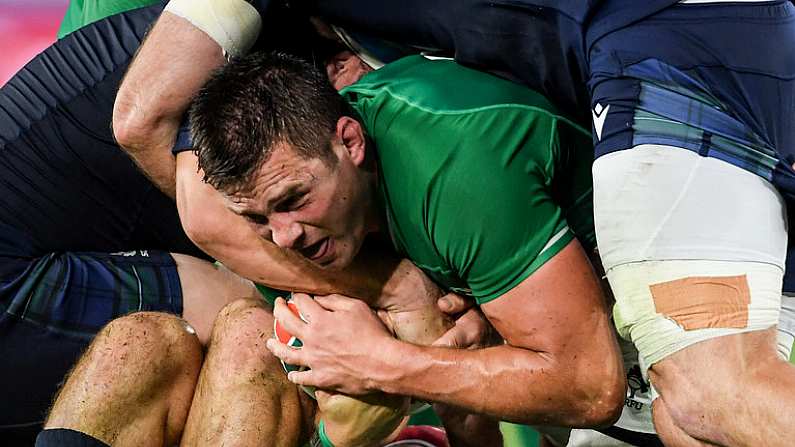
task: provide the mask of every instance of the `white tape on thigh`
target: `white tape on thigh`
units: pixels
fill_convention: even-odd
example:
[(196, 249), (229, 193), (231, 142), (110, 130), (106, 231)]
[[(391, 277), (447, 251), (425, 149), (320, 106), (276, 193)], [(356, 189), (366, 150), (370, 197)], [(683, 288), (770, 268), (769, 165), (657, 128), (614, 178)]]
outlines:
[(171, 0), (164, 9), (169, 12), (185, 19), (204, 32), (219, 44), (227, 57), (237, 57), (246, 53), (254, 44), (258, 36), (261, 26), (261, 19), (256, 9), (244, 0)]
[(698, 342), (717, 337), (769, 328), (779, 323), (783, 271), (777, 266), (763, 263), (745, 262), (689, 261), (650, 261), (620, 265), (610, 270), (607, 275), (615, 296), (614, 319), (619, 334), (635, 344), (645, 365), (649, 367), (658, 361), (679, 350)]

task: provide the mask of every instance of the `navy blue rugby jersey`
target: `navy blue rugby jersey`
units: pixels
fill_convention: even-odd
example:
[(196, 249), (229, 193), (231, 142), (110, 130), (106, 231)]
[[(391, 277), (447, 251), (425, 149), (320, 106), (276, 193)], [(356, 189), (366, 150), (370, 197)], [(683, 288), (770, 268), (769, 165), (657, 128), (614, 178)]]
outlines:
[(522, 83), (545, 94), (566, 114), (573, 117), (586, 128), (590, 127), (590, 102), (587, 86), (588, 74), (588, 47), (605, 34), (631, 24), (674, 4), (677, 0), (381, 0), (315, 0), (314, 11), (334, 24), (401, 43), (447, 52), (459, 62), (495, 73)]

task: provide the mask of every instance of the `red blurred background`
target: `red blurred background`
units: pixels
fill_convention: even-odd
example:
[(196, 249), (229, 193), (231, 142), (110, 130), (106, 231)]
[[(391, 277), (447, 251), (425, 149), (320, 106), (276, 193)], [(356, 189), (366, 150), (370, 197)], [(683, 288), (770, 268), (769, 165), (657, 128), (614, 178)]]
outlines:
[(0, 0), (0, 87), (33, 57), (56, 40), (57, 31), (68, 4), (68, 0)]

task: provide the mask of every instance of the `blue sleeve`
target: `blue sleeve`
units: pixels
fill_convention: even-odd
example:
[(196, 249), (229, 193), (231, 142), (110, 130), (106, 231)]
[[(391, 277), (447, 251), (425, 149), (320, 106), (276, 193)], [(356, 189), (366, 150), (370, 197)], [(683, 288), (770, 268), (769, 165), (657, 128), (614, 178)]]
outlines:
[(359, 0), (316, 0), (314, 4), (315, 12), (333, 24), (373, 34), (379, 37), (410, 45), (415, 45), (420, 47), (447, 50), (455, 49), (455, 41), (453, 37), (456, 27), (456, 21), (470, 21), (466, 16), (480, 0), (456, 0), (456, 8), (451, 8), (448, 0), (383, 0), (379, 1)]
[(172, 153), (175, 155), (181, 152), (189, 151), (193, 149), (192, 139), (190, 133), (189, 123), (186, 115), (180, 126), (177, 136), (176, 141), (172, 149)]
[(586, 0), (430, 0), (315, 0), (313, 5), (316, 13), (335, 25), (403, 44), (436, 50), (446, 54), (453, 54), (457, 62), (502, 76), (521, 83), (553, 99), (560, 110), (586, 128), (591, 126), (590, 99), (585, 81), (584, 53), (581, 17), (572, 17), (563, 11), (584, 8), (574, 6)]
[(245, 0), (249, 3), (253, 6), (254, 6), (261, 16), (264, 16), (268, 8), (272, 2), (270, 1), (272, 0)]

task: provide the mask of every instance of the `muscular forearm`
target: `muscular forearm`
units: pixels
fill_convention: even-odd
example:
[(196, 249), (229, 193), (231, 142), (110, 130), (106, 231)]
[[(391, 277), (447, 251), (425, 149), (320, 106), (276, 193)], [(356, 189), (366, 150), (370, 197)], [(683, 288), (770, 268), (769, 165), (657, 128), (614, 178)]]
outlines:
[[(221, 261), (231, 270), (258, 283), (279, 289), (322, 295), (332, 293), (342, 293), (360, 299), (377, 308), (386, 308), (391, 310), (405, 307), (400, 304), (391, 302), (390, 296), (401, 294), (398, 290), (402, 288), (411, 288), (413, 284), (421, 283), (420, 273), (410, 261), (396, 259), (394, 255), (367, 250), (358, 257), (354, 264), (342, 271), (331, 271), (320, 268), (295, 253), (281, 249), (275, 245), (258, 237), (252, 232), (252, 237), (244, 237), (245, 232), (239, 232), (235, 235), (242, 241), (248, 240), (251, 244), (239, 245), (228, 243), (205, 244), (200, 246), (212, 256)], [(414, 287), (415, 291), (412, 295), (427, 295), (424, 290)]]
[(244, 219), (227, 209), (220, 194), (202, 180), (202, 174), (199, 170), (196, 155), (190, 152), (184, 152), (177, 155), (177, 204), (182, 223), (189, 237), (203, 250), (226, 265), (230, 270), (253, 281), (279, 289), (304, 292), (321, 295), (339, 293), (363, 299), (375, 307), (389, 311), (400, 310), (410, 310), (416, 307), (407, 297), (417, 296), (426, 298), (435, 293), (434, 297), (439, 296), (438, 288), (411, 262), (399, 259), (392, 253), (376, 250), (362, 250), (353, 265), (343, 271), (330, 271), (319, 267), (297, 254), (280, 248), (259, 236)]
[(422, 399), (454, 405), (471, 411), (519, 423), (579, 427), (591, 427), (612, 423), (615, 396), (606, 395), (616, 388), (611, 383), (593, 384), (588, 375), (599, 374), (611, 366), (610, 362), (581, 361), (575, 358), (556, 358), (552, 355), (506, 345), (478, 350), (463, 350), (423, 347), (396, 341), (378, 356), (383, 366), (372, 374), (373, 387), (389, 393), (411, 395)]
[(360, 255), (352, 266), (342, 271), (332, 271), (320, 268), (296, 253), (281, 249), (274, 244), (259, 237), (242, 218), (231, 213), (212, 227), (220, 229), (222, 234), (206, 234), (199, 236), (196, 232), (186, 228), (188, 233), (199, 247), (236, 273), (253, 281), (278, 289), (322, 295), (333, 293), (341, 293), (364, 300), (376, 307), (388, 309), (405, 308), (408, 303), (398, 303), (390, 297), (401, 295), (406, 296), (402, 289), (414, 292), (409, 295), (427, 295), (425, 280), (419, 270), (408, 261), (396, 259), (393, 254), (366, 251)]
[(175, 197), (175, 162), (170, 152), (182, 117), (196, 91), (202, 86), (213, 69), (221, 65), (224, 61), (220, 46), (205, 34), (187, 21), (164, 11), (146, 38), (131, 65), (122, 83), (114, 106), (113, 127), (117, 141), (130, 155), (155, 184), (172, 197)]

